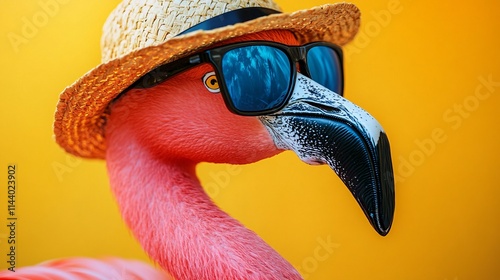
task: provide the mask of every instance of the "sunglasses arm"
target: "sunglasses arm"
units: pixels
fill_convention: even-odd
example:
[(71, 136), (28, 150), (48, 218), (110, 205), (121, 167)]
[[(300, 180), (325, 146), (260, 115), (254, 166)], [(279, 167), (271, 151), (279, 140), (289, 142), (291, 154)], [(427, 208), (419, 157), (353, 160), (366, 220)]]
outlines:
[(204, 62), (200, 53), (196, 55), (184, 58), (159, 66), (146, 74), (140, 78), (129, 87), (129, 89), (134, 88), (138, 89), (151, 88), (180, 73)]

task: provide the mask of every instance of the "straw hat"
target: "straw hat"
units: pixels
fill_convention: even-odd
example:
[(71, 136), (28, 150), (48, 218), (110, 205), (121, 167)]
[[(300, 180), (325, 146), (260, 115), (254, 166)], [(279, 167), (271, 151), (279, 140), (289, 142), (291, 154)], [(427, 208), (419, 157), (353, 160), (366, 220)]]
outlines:
[(290, 13), (274, 13), (246, 21), (209, 30), (199, 30), (180, 35), (180, 33), (202, 22), (228, 12), (250, 7), (260, 7), (280, 11), (279, 7), (270, 0), (184, 0), (180, 1), (156, 0), (124, 0), (110, 15), (104, 25), (101, 44), (102, 52), (102, 63), (67, 88), (61, 93), (55, 116), (54, 130), (56, 142), (68, 152), (74, 155), (89, 158), (105, 158), (106, 144), (104, 133), (107, 117), (109, 113), (108, 105), (113, 100), (136, 80), (158, 66), (173, 61), (230, 38), (266, 30), (284, 29), (293, 32), (301, 44), (321, 40), (343, 45), (351, 40), (358, 31), (360, 19), (360, 11), (352, 4), (342, 3), (330, 4)]

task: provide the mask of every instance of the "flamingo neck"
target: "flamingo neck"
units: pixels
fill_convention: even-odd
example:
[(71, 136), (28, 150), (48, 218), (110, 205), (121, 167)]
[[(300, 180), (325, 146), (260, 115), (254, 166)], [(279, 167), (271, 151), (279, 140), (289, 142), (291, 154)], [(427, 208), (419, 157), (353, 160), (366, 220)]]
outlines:
[(302, 279), (296, 270), (275, 251), (253, 232), (218, 208), (203, 190), (195, 173), (196, 163), (178, 159), (157, 158), (140, 145), (133, 141), (133, 137), (110, 137), (108, 142), (107, 161), (111, 187), (117, 200), (123, 218), (149, 256), (177, 279)]

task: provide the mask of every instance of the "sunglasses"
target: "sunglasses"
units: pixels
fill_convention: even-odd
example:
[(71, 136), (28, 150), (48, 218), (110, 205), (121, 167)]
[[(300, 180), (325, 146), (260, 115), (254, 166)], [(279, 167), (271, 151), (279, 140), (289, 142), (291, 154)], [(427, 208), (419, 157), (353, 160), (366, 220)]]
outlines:
[(289, 46), (278, 43), (266, 41), (251, 41), (231, 44), (207, 50), (158, 67), (136, 81), (130, 88), (150, 88), (181, 72), (203, 63), (209, 63), (213, 65), (216, 79), (211, 81), (212, 85), (218, 85), (226, 105), (230, 111), (239, 115), (250, 116), (256, 116), (270, 114), (280, 111), (288, 102), (293, 92), (298, 68), (303, 75), (304, 75), (332, 91), (342, 96), (343, 90), (343, 77), (342, 52), (339, 46), (326, 42), (315, 42), (299, 46)]

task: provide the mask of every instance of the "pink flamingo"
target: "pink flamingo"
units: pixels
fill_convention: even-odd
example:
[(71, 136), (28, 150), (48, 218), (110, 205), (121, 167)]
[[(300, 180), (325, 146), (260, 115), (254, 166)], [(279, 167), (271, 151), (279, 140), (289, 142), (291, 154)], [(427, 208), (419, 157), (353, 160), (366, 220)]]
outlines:
[[(302, 279), (294, 267), (253, 232), (218, 208), (204, 191), (195, 173), (195, 166), (200, 162), (247, 164), (275, 155), (286, 149), (294, 150), (302, 160), (311, 164), (329, 164), (351, 191), (376, 231), (385, 236), (390, 229), (394, 207), (392, 171), (388, 141), (379, 124), (367, 113), (341, 96), (328, 90), (302, 74), (297, 74), (293, 92), (285, 108), (276, 113), (262, 116), (240, 116), (229, 111), (221, 95), (213, 93), (214, 82), (207, 84), (204, 78), (215, 70), (211, 64), (203, 63), (180, 73), (151, 88), (132, 88), (109, 107), (111, 111), (106, 126), (106, 158), (111, 187), (124, 220), (149, 256), (175, 279)], [(137, 262), (113, 259), (101, 260), (69, 259), (49, 262), (36, 266), (18, 269), (14, 275), (8, 271), (0, 272), (0, 279), (60, 279), (106, 279), (130, 277), (134, 279), (158, 279), (171, 277)], [(256, 40), (276, 42), (290, 46), (299, 44), (293, 33), (286, 31), (264, 31), (227, 40), (217, 45)]]
[[(107, 128), (108, 149), (106, 157), (111, 187), (119, 205), (123, 218), (150, 257), (176, 279), (301, 279), (300, 275), (290, 264), (253, 232), (218, 208), (203, 190), (195, 174), (195, 165), (202, 161), (239, 164), (251, 163), (277, 154), (284, 150), (276, 147), (274, 139), (258, 117), (239, 116), (228, 111), (220, 95), (210, 93), (203, 84), (202, 77), (213, 70), (210, 65), (204, 64), (186, 71), (171, 79), (150, 89), (133, 89), (113, 105)], [(249, 35), (225, 43), (258, 39), (296, 45), (297, 41), (291, 33), (281, 31)], [(43, 272), (32, 268), (27, 268), (25, 273), (21, 268), (15, 275)], [(63, 267), (64, 260), (46, 265), (48, 267)], [(135, 273), (147, 279), (153, 279), (140, 272)], [(100, 265), (104, 267), (110, 263), (102, 261)], [(70, 258), (69, 263), (78, 263)]]

